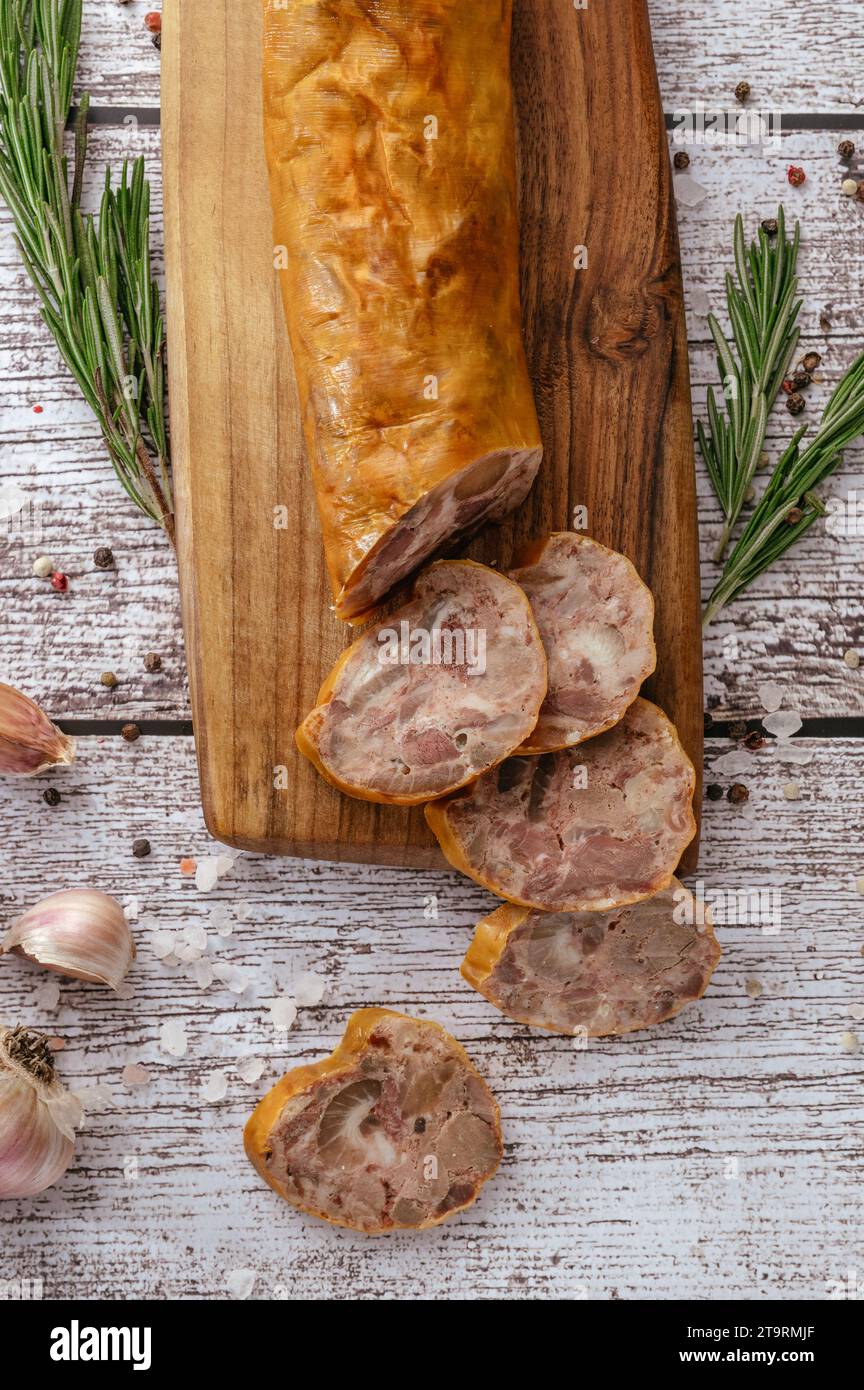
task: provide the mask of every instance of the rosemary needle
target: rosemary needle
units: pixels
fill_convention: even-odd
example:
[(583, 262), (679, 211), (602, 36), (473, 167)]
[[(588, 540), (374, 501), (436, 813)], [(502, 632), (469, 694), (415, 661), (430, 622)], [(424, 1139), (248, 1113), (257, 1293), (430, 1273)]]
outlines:
[(164, 322), (150, 263), (149, 232), (150, 197), (142, 159), (124, 166), (116, 189), (108, 169), (97, 219), (80, 210), (87, 153), (87, 95), (79, 100), (71, 175), (65, 148), (65, 132), (71, 110), (81, 32), (82, 0), (0, 0), (0, 195), (12, 214), (17, 248), (41, 303), (41, 315), (98, 422), (117, 476), (132, 501), (175, 539), (165, 411)]
[(708, 430), (698, 421), (697, 428), (698, 443), (724, 516), (724, 525), (715, 558), (721, 561), (764, 447), (768, 414), (777, 397), (800, 336), (796, 323), (802, 301), (797, 298), (796, 266), (801, 234), (797, 222), (791, 242), (786, 237), (784, 209), (778, 209), (776, 238), (770, 238), (761, 227), (758, 241), (746, 248), (742, 215), (736, 217), (733, 240), (736, 277), (726, 274), (726, 298), (733, 343), (726, 339), (714, 314), (707, 319), (718, 354), (718, 363), (728, 414), (721, 411), (711, 387), (707, 392)]

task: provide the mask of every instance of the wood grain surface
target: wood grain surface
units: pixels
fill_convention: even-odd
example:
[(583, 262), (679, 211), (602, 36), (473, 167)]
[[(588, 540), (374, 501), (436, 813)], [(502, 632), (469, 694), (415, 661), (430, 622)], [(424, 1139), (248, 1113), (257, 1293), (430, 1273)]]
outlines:
[[(239, 28), (229, 21), (229, 6), (167, 0), (164, 17), (162, 114), (172, 439), (178, 506), (178, 561), (205, 819), (214, 835), (235, 847), (317, 858), (420, 866), (441, 861), (420, 809), (381, 807), (343, 797), (321, 779), (295, 748), (293, 736), (340, 651), (356, 635), (332, 615), (287, 339), (276, 304), (272, 223), (261, 141), (261, 14)], [(575, 507), (587, 509), (579, 528), (630, 557), (654, 594), (658, 667), (647, 689), (675, 724), (700, 776), (703, 709), (694, 461), (683, 294), (666, 137), (645, 3), (565, 11), (551, 0), (516, 0), (512, 54), (517, 118), (524, 330), (545, 452), (539, 479), (512, 521), (483, 531), (467, 553), (506, 569), (516, 545), (573, 524)], [(603, 166), (628, 137), (634, 168), (628, 187), (606, 177)], [(222, 100), (229, 76), (238, 99), (226, 123)], [(556, 98), (563, 73), (572, 96), (565, 104)], [(287, 527), (273, 525), (280, 504), (287, 510)], [(585, 247), (587, 268), (573, 262), (577, 247)], [(695, 864), (695, 841), (685, 863)]]
[[(0, 930), (24, 904), (77, 881), (141, 899), (133, 999), (66, 982), (56, 1013), (37, 1002), (48, 977), (17, 960), (0, 960), (0, 1020), (31, 1022), (67, 1040), (60, 1067), (68, 1085), (108, 1084), (118, 1108), (90, 1119), (63, 1183), (31, 1202), (0, 1203), (1, 1280), (42, 1279), (44, 1298), (226, 1297), (229, 1270), (255, 1270), (254, 1298), (421, 1299), (671, 1298), (822, 1299), (864, 1271), (860, 1201), (863, 1119), (860, 1055), (843, 1052), (841, 1033), (862, 1033), (863, 975), (861, 741), (840, 734), (861, 713), (864, 672), (843, 663), (846, 649), (864, 650), (864, 549), (859, 535), (829, 536), (820, 525), (706, 633), (706, 698), (719, 718), (760, 714), (759, 683), (779, 680), (789, 705), (822, 723), (810, 767), (783, 766), (766, 748), (738, 778), (751, 788), (748, 804), (706, 803), (700, 876), (708, 887), (781, 889), (784, 927), (777, 937), (745, 924), (719, 928), (724, 954), (706, 997), (663, 1028), (574, 1053), (567, 1042), (507, 1024), (460, 980), (456, 967), (489, 896), (458, 875), (249, 857), (208, 896), (177, 872), (180, 855), (215, 853), (200, 816), (192, 738), (170, 738), (168, 721), (189, 716), (174, 560), (158, 533), (128, 504), (42, 324), (0, 210), (0, 471), (41, 505), (40, 531), (0, 533), (0, 675), (45, 700), (57, 718), (110, 721), (79, 737), (79, 764), (56, 779), (0, 783)], [(371, 1242), (296, 1216), (256, 1181), (242, 1154), (240, 1129), (261, 1093), (287, 1067), (330, 1051), (351, 1009), (372, 1002), (428, 1013), (459, 1036), (500, 1098), (508, 1147), (504, 1165), (475, 1208), (436, 1233)], [(743, 210), (751, 228), (782, 199), (802, 216), (803, 346), (823, 352), (825, 380), (807, 393), (810, 420), (861, 344), (864, 225), (861, 206), (840, 196), (836, 147), (844, 126), (804, 129), (787, 125), (780, 151), (691, 147), (691, 174), (707, 195), (694, 207), (678, 203), (696, 410), (717, 372), (706, 329), (705, 303), (720, 311), (734, 212)], [(652, 25), (667, 113), (685, 99), (727, 97), (742, 76), (789, 111), (861, 113), (864, 42), (857, 0), (785, 11), (735, 0), (652, 0)], [(141, 25), (152, 0), (87, 0), (82, 67), (111, 124), (94, 128), (90, 206), (98, 196), (101, 162), (144, 153), (155, 194), (157, 264), (161, 243), (158, 113), (148, 109), (158, 102), (158, 55)], [(252, 912), (226, 941), (212, 930), (209, 951), (249, 971), (249, 995), (198, 991), (182, 969), (159, 966), (152, 949), (155, 928), (208, 922), (215, 903), (237, 916), (248, 901)], [(302, 1010), (292, 1033), (275, 1035), (264, 1004), (305, 968), (325, 974), (331, 987), (320, 1010)], [(719, 512), (698, 460), (704, 591), (710, 587)], [(864, 449), (854, 448), (828, 489), (839, 497), (864, 496)], [(70, 593), (57, 596), (31, 574), (34, 557), (47, 551), (71, 575)], [(188, 1022), (190, 1055), (174, 1061), (158, 1049), (165, 1018)], [(203, 1103), (199, 1085), (217, 1066), (229, 1072), (229, 1096), (217, 1105)], [(120, 720), (153, 719), (163, 734), (128, 746), (118, 736)], [(154, 1074), (148, 1089), (128, 1092), (119, 1083), (123, 1065), (141, 1059)], [(267, 1064), (258, 1085), (240, 1083), (233, 1065), (252, 1052)], [(728, 745), (708, 736), (706, 778), (727, 787), (730, 775), (713, 770)], [(116, 572), (96, 572), (91, 557), (98, 544), (114, 546)], [(790, 423), (781, 405), (769, 423), (775, 458)], [(134, 860), (130, 841), (144, 833), (155, 846), (149, 861)], [(784, 178), (789, 162), (805, 166), (808, 183), (792, 191)], [(64, 800), (53, 811), (41, 800), (45, 785), (57, 785)], [(162, 674), (144, 673), (146, 650), (163, 654)], [(106, 666), (121, 678), (111, 693), (97, 682)], [(795, 779), (802, 799), (787, 801), (783, 784)]]

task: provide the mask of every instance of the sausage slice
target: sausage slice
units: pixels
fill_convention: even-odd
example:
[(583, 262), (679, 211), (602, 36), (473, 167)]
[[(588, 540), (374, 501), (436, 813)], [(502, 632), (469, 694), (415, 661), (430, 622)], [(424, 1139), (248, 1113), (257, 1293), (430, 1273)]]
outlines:
[(663, 1022), (704, 993), (721, 953), (708, 912), (676, 878), (655, 896), (609, 912), (544, 913), (506, 903), (481, 921), (460, 969), (464, 979), (504, 1014), (517, 1022), (548, 1031), (597, 1037), (622, 1034)]
[(366, 1008), (351, 1015), (342, 1041), (328, 1059), (290, 1072), (262, 1099), (245, 1128), (246, 1153), (261, 1176), (293, 1206), (336, 1224), (374, 1235), (399, 1228), (425, 1229), (472, 1204), (482, 1186), (497, 1167), (503, 1152), (497, 1103), (461, 1046), (438, 1024), (378, 1008)]
[(353, 622), (369, 613), (394, 584), (425, 563), (439, 548), (488, 520), (499, 520), (523, 500), (539, 467), (542, 445), (521, 336), (515, 141), (510, 65), (511, 0), (492, 5), (416, 0), (406, 3), (310, 3), (306, 0), (266, 0), (263, 74), (265, 143), (274, 216), (274, 244), (327, 560), (338, 616)]
[(658, 707), (640, 698), (635, 701), (615, 728), (578, 747), (533, 757), (512, 758), (477, 780), (472, 787), (426, 807), (425, 815), (451, 865), (511, 902), (548, 911), (605, 911), (650, 896), (668, 885), (682, 853), (697, 829), (692, 808), (695, 772), (681, 746), (675, 728)]
[(511, 755), (533, 728), (546, 691), (546, 658), (528, 600), (519, 586), (493, 570), (469, 561), (438, 561), (418, 577), (412, 600), (361, 636), (341, 657), (319, 692), (318, 703), (297, 731), (297, 745), (328, 781), (342, 791), (365, 800), (406, 805), (425, 801), (460, 787)]
[(653, 633), (654, 604), (652, 595), (628, 559), (585, 536), (570, 532), (555, 533), (528, 549), (510, 575), (527, 593), (546, 649), (549, 671), (549, 689), (536, 727), (520, 752), (539, 753), (575, 745), (614, 726), (638, 694), (643, 680), (655, 669), (656, 657)]

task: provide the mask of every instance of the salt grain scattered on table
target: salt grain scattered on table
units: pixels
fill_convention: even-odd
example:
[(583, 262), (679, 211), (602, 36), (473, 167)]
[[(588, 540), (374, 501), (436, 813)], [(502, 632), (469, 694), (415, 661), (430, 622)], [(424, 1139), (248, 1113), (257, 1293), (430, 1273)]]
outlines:
[(211, 911), (210, 916), (210, 926), (220, 937), (229, 937), (233, 931), (233, 922), (230, 910), (224, 905), (215, 905)]
[(783, 687), (775, 682), (765, 682), (757, 685), (757, 695), (762, 706), (769, 713), (776, 712), (781, 706), (784, 692)]
[(796, 782), (786, 782), (783, 787), (783, 795), (788, 800), (795, 800), (800, 799), (800, 785)]
[(140, 899), (136, 896), (131, 896), (126, 898), (122, 901), (122, 905), (127, 921), (132, 922), (137, 921), (140, 913)]
[(266, 1068), (266, 1062), (260, 1058), (251, 1057), (240, 1060), (235, 1068), (241, 1080), (249, 1084), (254, 1084), (260, 1079)]
[(214, 963), (210, 960), (199, 958), (192, 963), (192, 975), (196, 983), (201, 990), (209, 988), (214, 979)]
[(73, 1095), (81, 1107), (85, 1117), (91, 1114), (102, 1113), (116, 1108), (116, 1103), (109, 1087), (103, 1083), (95, 1086), (74, 1091)]
[(171, 1056), (178, 1058), (185, 1056), (188, 1049), (188, 1042), (185, 1025), (177, 1020), (168, 1019), (163, 1023), (160, 1036), (160, 1049)]
[(327, 988), (326, 980), (312, 972), (304, 972), (298, 976), (293, 985), (293, 997), (298, 1007), (314, 1007), (322, 1001)]
[(249, 920), (252, 914), (252, 906), (249, 902), (245, 900), (236, 905), (236, 915), (237, 921), (243, 923)]
[(692, 311), (696, 317), (707, 318), (711, 311), (711, 306), (709, 297), (707, 291), (702, 287), (697, 286), (690, 292), (690, 303)]
[(201, 892), (209, 892), (215, 887), (218, 880), (218, 868), (219, 860), (215, 857), (208, 857), (198, 861), (195, 873), (195, 882), (197, 889)]
[(849, 1006), (848, 1011), (849, 1015), (858, 1021), (864, 1021), (864, 1005), (860, 1004), (853, 1004)]
[(843, 1051), (850, 1054), (856, 1054), (859, 1050), (860, 1044), (857, 1036), (854, 1032), (846, 1031), (841, 1034), (840, 1040), (841, 1046)]
[(758, 979), (752, 978), (748, 978), (745, 983), (746, 993), (752, 998), (758, 998), (764, 993), (764, 987)]
[(60, 986), (58, 981), (47, 981), (37, 988), (34, 998), (34, 1006), (50, 1012), (56, 1011), (60, 1001)]
[(233, 1298), (240, 1300), (247, 1300), (252, 1292), (257, 1279), (257, 1272), (247, 1269), (230, 1270), (226, 1276), (226, 1286), (229, 1293)]
[(235, 966), (229, 962), (216, 960), (213, 964), (213, 972), (214, 978), (224, 984), (232, 993), (241, 994), (248, 988), (250, 982), (247, 976)]
[(164, 930), (153, 932), (150, 939), (151, 948), (157, 959), (164, 960), (171, 956), (174, 950), (176, 942), (176, 933)]
[(754, 765), (753, 754), (747, 751), (739, 749), (734, 749), (711, 761), (710, 768), (712, 775), (721, 776), (731, 776), (752, 771)]
[(793, 711), (779, 710), (766, 716), (762, 722), (766, 731), (774, 735), (779, 739), (788, 739), (802, 728), (802, 721), (799, 715)]
[(679, 205), (690, 208), (698, 206), (708, 195), (708, 190), (702, 186), (689, 174), (682, 174), (675, 179), (675, 196)]
[(149, 1085), (151, 1080), (150, 1073), (139, 1062), (125, 1065), (121, 1075), (122, 1085), (129, 1089)]
[(781, 761), (801, 766), (808, 765), (814, 760), (815, 750), (811, 748), (805, 748), (786, 740), (781, 740), (773, 745), (773, 756)]
[(274, 1027), (281, 1030), (289, 1030), (296, 1020), (297, 1012), (295, 1001), (291, 998), (283, 996), (279, 998), (269, 1001), (270, 1019)]
[(211, 1073), (201, 1088), (201, 1095), (204, 1100), (210, 1102), (218, 1102), (224, 1099), (228, 1090), (228, 1077), (224, 1071), (218, 1070)]

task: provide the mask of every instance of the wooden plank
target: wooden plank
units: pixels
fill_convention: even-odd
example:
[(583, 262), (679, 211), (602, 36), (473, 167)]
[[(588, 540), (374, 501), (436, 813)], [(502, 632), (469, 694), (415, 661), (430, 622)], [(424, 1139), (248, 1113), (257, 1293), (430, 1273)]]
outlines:
[[(14, 479), (42, 504), (43, 539), (0, 545), (0, 594), (4, 607), (3, 661), (7, 679), (44, 697), (60, 712), (77, 718), (110, 715), (188, 717), (174, 561), (158, 533), (137, 515), (114, 481), (92, 423), (36, 314), (34, 298), (8, 234), (0, 235), (0, 277), (5, 303), (0, 323), (0, 376), (4, 405), (0, 428), (0, 464), (4, 478)], [(737, 207), (771, 213), (775, 196), (784, 196), (791, 208), (801, 207), (806, 229), (801, 258), (805, 346), (825, 353), (825, 385), (810, 390), (808, 414), (814, 417), (831, 384), (861, 346), (860, 286), (864, 277), (864, 218), (859, 206), (837, 194), (836, 131), (786, 137), (790, 157), (808, 168), (804, 190), (792, 190), (782, 181), (786, 157), (736, 150), (694, 150), (691, 171), (710, 195), (697, 207), (680, 209), (694, 399), (698, 413), (704, 413), (705, 387), (717, 378), (713, 355), (707, 344), (704, 296), (722, 313), (721, 270), (728, 263), (730, 226)], [(864, 564), (859, 537), (828, 536), (818, 525), (780, 568), (767, 574), (707, 632), (706, 696), (720, 717), (753, 713), (757, 683), (774, 677), (795, 685), (803, 713), (826, 716), (861, 713), (861, 674), (844, 666), (843, 653), (864, 641)], [(154, 189), (156, 216), (161, 208), (158, 130), (95, 130), (92, 193), (101, 163), (144, 152)], [(717, 510), (698, 460), (704, 595), (715, 572), (710, 560), (718, 532)], [(60, 598), (30, 576), (32, 558), (42, 550), (52, 553), (73, 581), (69, 597)], [(864, 448), (849, 449), (845, 465), (828, 489), (842, 499), (855, 490), (864, 499)], [(93, 573), (92, 551), (101, 543), (111, 543), (119, 557), (117, 574), (108, 578)], [(769, 442), (775, 455), (788, 431), (789, 420), (781, 405), (770, 422)], [(139, 664), (145, 650), (158, 650), (165, 659), (165, 676), (147, 677)], [(113, 695), (98, 686), (98, 674), (108, 666), (122, 679)], [(828, 307), (833, 327), (826, 335), (819, 327), (819, 313)]]
[[(650, 0), (651, 17), (663, 101), (668, 111), (689, 102), (734, 104), (734, 87), (743, 77), (753, 85), (753, 102), (796, 112), (862, 111), (860, 75), (864, 53), (859, 0), (833, 0), (831, 5), (796, 6), (792, 25), (784, 26), (774, 6), (753, 4), (751, 0), (726, 0), (721, 6), (709, 0)], [(81, 81), (91, 92), (95, 103), (104, 106), (159, 106), (159, 56), (143, 26), (143, 14), (155, 7), (152, 0), (120, 4), (113, 0), (88, 0), (84, 9), (84, 38), (80, 67)]]
[[(426, 1298), (494, 1297), (826, 1298), (828, 1283), (860, 1264), (860, 1170), (864, 1130), (859, 1057), (843, 1052), (839, 1035), (863, 1028), (849, 1012), (864, 1003), (862, 980), (860, 797), (857, 743), (812, 741), (813, 763), (793, 770), (801, 800), (786, 801), (781, 787), (790, 775), (768, 750), (753, 755), (749, 804), (707, 804), (701, 870), (706, 890), (780, 889), (783, 921), (778, 936), (743, 923), (718, 929), (725, 953), (705, 998), (659, 1029), (575, 1050), (567, 1039), (531, 1032), (501, 1018), (461, 980), (457, 968), (475, 920), (489, 907), (490, 896), (456, 874), (333, 866), (246, 856), (213, 893), (202, 896), (177, 867), (181, 855), (216, 852), (199, 815), (191, 739), (153, 738), (134, 744), (87, 739), (78, 765), (57, 780), (65, 799), (53, 812), (41, 800), (38, 783), (0, 782), (0, 818), (6, 829), (0, 924), (49, 890), (77, 882), (140, 898), (141, 919), (154, 915), (158, 929), (208, 923), (213, 906), (250, 913), (229, 938), (213, 938), (209, 952), (248, 973), (249, 989), (238, 997), (217, 988), (201, 994), (180, 967), (164, 967), (152, 955), (152, 926), (139, 922), (132, 999), (65, 981), (57, 1013), (35, 1003), (47, 975), (14, 958), (0, 960), (0, 1019), (36, 1024), (67, 1040), (60, 1064), (67, 1085), (109, 1085), (117, 1110), (94, 1116), (80, 1137), (74, 1167), (57, 1187), (33, 1201), (0, 1203), (5, 1277), (42, 1278), (45, 1297), (221, 1297), (232, 1268), (257, 1270), (256, 1296)], [(330, 1050), (352, 1008), (375, 1003), (426, 1014), (450, 1028), (474, 1057), (502, 1104), (507, 1151), (503, 1168), (470, 1213), (435, 1232), (370, 1241), (297, 1216), (260, 1183), (243, 1157), (240, 1128), (259, 1095), (285, 1068)], [(324, 975), (330, 988), (320, 1009), (302, 1010), (292, 1033), (274, 1035), (265, 1002), (307, 968)], [(159, 1028), (169, 1018), (188, 1025), (189, 1055), (174, 1061), (158, 1049)], [(229, 1095), (218, 1105), (203, 1103), (199, 1088), (215, 1068), (229, 1072)], [(133, 1060), (150, 1069), (154, 1084), (142, 1091), (124, 1091), (119, 1074)], [(258, 1085), (240, 1083), (234, 1063), (253, 1054), (267, 1062)], [(145, 833), (154, 845), (150, 859), (134, 860), (130, 840)], [(708, 780), (726, 743), (708, 740)], [(761, 997), (747, 994), (748, 979), (762, 984)], [(438, 920), (423, 918), (435, 894)]]

